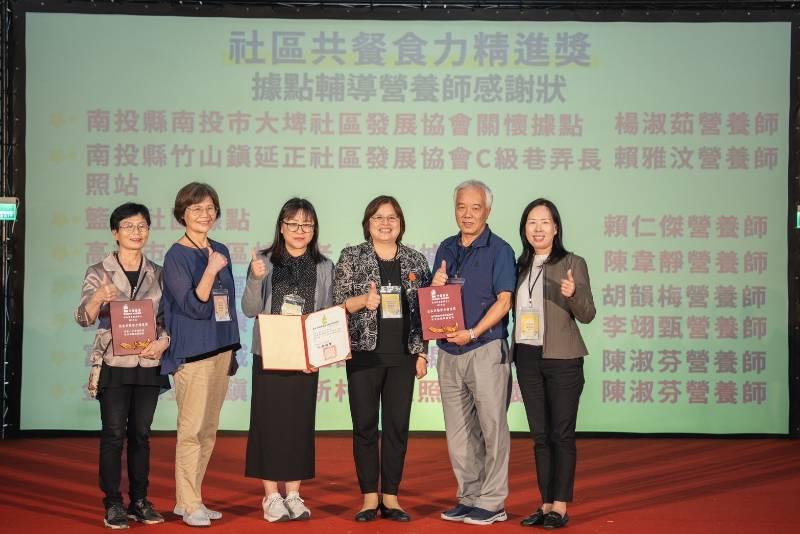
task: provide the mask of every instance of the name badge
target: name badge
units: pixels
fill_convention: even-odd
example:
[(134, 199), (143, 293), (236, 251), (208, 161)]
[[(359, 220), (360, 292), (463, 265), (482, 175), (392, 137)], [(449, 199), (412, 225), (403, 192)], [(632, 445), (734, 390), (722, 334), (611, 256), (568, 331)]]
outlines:
[(218, 322), (225, 322), (231, 320), (229, 304), (229, 297), (228, 290), (224, 288), (216, 288), (212, 290), (215, 319)]
[(520, 341), (540, 341), (542, 337), (541, 326), (541, 310), (533, 307), (522, 307), (518, 316), (519, 324), (519, 337)]
[(385, 319), (395, 319), (403, 317), (402, 313), (401, 290), (401, 286), (388, 286), (380, 286), (381, 304), (381, 316)]
[(299, 295), (293, 294), (289, 294), (284, 297), (281, 309), (281, 315), (296, 316), (302, 315), (305, 302), (305, 298)]

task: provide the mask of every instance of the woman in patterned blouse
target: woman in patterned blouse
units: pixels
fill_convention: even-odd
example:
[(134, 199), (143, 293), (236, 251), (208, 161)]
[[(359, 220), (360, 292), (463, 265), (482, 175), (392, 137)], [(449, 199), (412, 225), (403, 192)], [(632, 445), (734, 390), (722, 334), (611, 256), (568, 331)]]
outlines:
[[(407, 445), (410, 413), (415, 377), (422, 378), (427, 372), (427, 343), (423, 341), (418, 308), (417, 289), (431, 284), (431, 272), (427, 261), (421, 253), (401, 244), (405, 223), (402, 210), (397, 200), (389, 196), (378, 196), (367, 205), (362, 222), (365, 243), (343, 249), (336, 267), (334, 297), (336, 304), (344, 304), (348, 312), (353, 358), (347, 362), (349, 398), (353, 428), (353, 448), (358, 479), (363, 498), (363, 507), (355, 516), (356, 522), (376, 520), (379, 510), (382, 517), (396, 521), (409, 521), (410, 517), (400, 506), (397, 499)], [(378, 418), (380, 412), (382, 433), (379, 459), (378, 434)]]

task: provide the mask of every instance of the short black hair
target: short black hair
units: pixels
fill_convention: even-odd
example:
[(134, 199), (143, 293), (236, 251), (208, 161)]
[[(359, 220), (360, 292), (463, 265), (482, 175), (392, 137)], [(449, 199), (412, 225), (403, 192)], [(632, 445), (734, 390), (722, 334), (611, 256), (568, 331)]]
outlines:
[(118, 231), (120, 223), (123, 220), (138, 215), (142, 215), (149, 227), (151, 223), (150, 213), (147, 207), (141, 204), (129, 202), (121, 205), (114, 209), (110, 216), (109, 222), (111, 230)]

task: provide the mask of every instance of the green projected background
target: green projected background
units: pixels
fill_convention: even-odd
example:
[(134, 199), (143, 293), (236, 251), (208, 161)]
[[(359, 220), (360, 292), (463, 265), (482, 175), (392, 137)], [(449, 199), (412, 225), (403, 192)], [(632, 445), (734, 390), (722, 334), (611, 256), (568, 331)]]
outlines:
[[(26, 243), (22, 423), (24, 429), (99, 429), (98, 407), (83, 394), (93, 329), (83, 330), (72, 321), (85, 268), (112, 250), (107, 216), (115, 206), (134, 199), (150, 206), (154, 219), (146, 255), (157, 262), (181, 232), (169, 215), (176, 190), (190, 180), (208, 181), (219, 191), (224, 212), (213, 238), (229, 244), (240, 288), (252, 247), (268, 245), (279, 207), (289, 196), (306, 196), (319, 211), (323, 249), (335, 262), (343, 246), (360, 242), (362, 209), (376, 194), (394, 194), (408, 217), (405, 241), (432, 259), (439, 241), (457, 231), (452, 212), (452, 190), (462, 179), (486, 180), (496, 195), (489, 225), (519, 251), (517, 227), (523, 206), (540, 195), (552, 199), (562, 211), (566, 247), (587, 258), (598, 314), (582, 331), (590, 350), (578, 426), (583, 431), (751, 433), (786, 433), (788, 414), (786, 240), (790, 24), (786, 23), (417, 22), (194, 18), (44, 14), (26, 15)], [(317, 422), (319, 429), (350, 429), (344, 367), (321, 370)], [(220, 427), (246, 430), (248, 422), (251, 322), (240, 315), (243, 367), (232, 381)], [(416, 387), (411, 424), (414, 430), (444, 429), (435, 368)], [(175, 399), (167, 392), (159, 403), (154, 429), (175, 428)], [(513, 431), (528, 429), (516, 384), (508, 417)]]

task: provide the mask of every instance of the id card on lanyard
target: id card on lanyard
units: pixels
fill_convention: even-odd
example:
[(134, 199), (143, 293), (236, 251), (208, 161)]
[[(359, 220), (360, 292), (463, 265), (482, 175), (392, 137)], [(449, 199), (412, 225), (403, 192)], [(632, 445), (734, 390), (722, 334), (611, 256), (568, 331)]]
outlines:
[[(470, 246), (464, 248), (460, 246), (456, 256), (455, 275), (448, 277), (448, 284), (457, 284), (463, 286), (465, 285), (466, 281), (462, 274), (463, 267), (474, 253), (475, 249)], [(461, 249), (465, 250), (463, 254), (461, 254)]]
[(380, 293), (381, 299), (380, 303), (381, 309), (381, 317), (385, 319), (396, 319), (403, 318), (401, 296), (401, 287), (392, 285), (380, 286)]
[[(229, 301), (229, 292), (222, 284), (219, 272), (215, 276), (216, 287), (212, 288), (211, 294), (214, 310), (215, 321), (222, 322), (231, 321)], [(207, 258), (210, 258), (210, 252), (206, 249), (202, 248), (189, 237), (188, 233), (185, 232), (184, 235), (189, 242), (202, 254), (204, 253), (208, 254)], [(213, 250), (211, 243), (209, 239), (208, 244), (209, 249)]]
[(533, 291), (544, 269), (543, 265), (539, 267), (539, 272), (531, 285), (531, 278), (534, 266), (532, 261), (528, 279), (528, 294), (529, 298), (527, 304), (521, 307), (518, 314), (519, 332), (519, 337), (520, 341), (530, 341), (537, 342), (542, 340), (542, 311), (538, 306), (534, 306), (532, 302)]
[(520, 310), (518, 317), (519, 325), (519, 332), (520, 340), (531, 341), (541, 341), (541, 310), (535, 307), (529, 306), (523, 306)]
[(303, 314), (303, 310), (305, 303), (305, 298), (296, 294), (289, 294), (284, 297), (281, 308), (281, 315), (290, 316), (298, 316)]
[(229, 304), (229, 294), (227, 289), (223, 287), (217, 287), (212, 290), (212, 295), (214, 308), (215, 320), (218, 322), (225, 322), (231, 320)]

